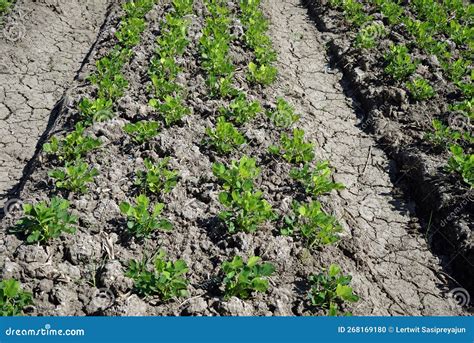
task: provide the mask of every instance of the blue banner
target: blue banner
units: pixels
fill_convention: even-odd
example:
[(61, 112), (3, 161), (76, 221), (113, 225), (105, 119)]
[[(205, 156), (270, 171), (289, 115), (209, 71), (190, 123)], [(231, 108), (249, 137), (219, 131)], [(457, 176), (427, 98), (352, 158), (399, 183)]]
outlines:
[(99, 342), (156, 343), (202, 343), (245, 343), (286, 342), (290, 343), (323, 342), (361, 342), (365, 343), (414, 342), (420, 343), (425, 342), (453, 342), (474, 343), (474, 317), (0, 317), (0, 343), (19, 342), (83, 342), (92, 343)]

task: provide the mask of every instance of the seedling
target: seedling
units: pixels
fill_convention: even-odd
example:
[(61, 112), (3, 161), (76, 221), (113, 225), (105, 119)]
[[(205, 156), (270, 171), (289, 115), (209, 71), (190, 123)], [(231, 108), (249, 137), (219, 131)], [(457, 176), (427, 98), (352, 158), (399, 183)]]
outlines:
[(188, 271), (187, 264), (182, 260), (177, 260), (173, 262), (165, 259), (166, 253), (161, 249), (159, 253), (154, 260), (154, 267), (151, 272), (147, 265), (149, 260), (145, 257), (140, 261), (130, 260), (126, 275), (134, 280), (134, 287), (138, 294), (142, 296), (158, 295), (163, 302), (175, 298), (188, 296), (187, 286), (188, 282), (184, 276)]
[(167, 95), (161, 103), (155, 99), (150, 99), (150, 105), (155, 108), (159, 111), (164, 122), (166, 126), (169, 126), (180, 121), (187, 115), (190, 113), (190, 109), (183, 105), (183, 100), (178, 96), (175, 97)]
[(121, 23), (120, 28), (115, 34), (116, 37), (121, 44), (126, 47), (130, 48), (139, 44), (140, 42), (140, 37), (146, 26), (145, 20), (141, 18), (133, 17), (124, 19)]
[(236, 191), (240, 192), (245, 191), (251, 191), (253, 188), (253, 181), (257, 178), (260, 173), (260, 168), (256, 167), (256, 160), (247, 156), (244, 156), (238, 161), (233, 160), (228, 168), (223, 163), (214, 163), (212, 169), (215, 176), (223, 183), (222, 186), (225, 191)]
[(89, 98), (83, 98), (78, 105), (81, 116), (85, 119), (86, 124), (90, 124), (94, 122), (100, 122), (108, 120), (114, 117), (113, 106), (112, 100), (108, 100), (104, 98), (98, 98), (94, 100), (90, 100)]
[(465, 153), (460, 145), (451, 145), (450, 150), (452, 155), (448, 161), (447, 170), (450, 172), (454, 172), (459, 173), (462, 177), (463, 181), (469, 185), (471, 189), (474, 188), (474, 155)]
[(234, 122), (239, 125), (242, 125), (248, 122), (257, 116), (262, 110), (260, 104), (256, 101), (248, 101), (244, 93), (240, 93), (237, 98), (233, 100), (227, 108), (221, 108), (220, 113), (228, 119)]
[(32, 298), (32, 294), (21, 289), (20, 283), (13, 279), (8, 279), (0, 281), (0, 317), (7, 316), (19, 316), (23, 314), (23, 309), (27, 306), (33, 304)]
[(314, 145), (310, 143), (304, 141), (304, 131), (299, 129), (293, 129), (293, 137), (291, 137), (285, 133), (283, 133), (280, 142), (280, 146), (271, 146), (269, 149), (270, 153), (280, 155), (287, 161), (291, 163), (311, 162), (314, 158)]
[[(151, 61), (151, 65), (149, 70), (149, 74), (154, 88), (156, 97), (159, 99), (163, 99), (167, 96), (171, 96), (174, 94), (178, 94), (182, 87), (175, 82), (177, 76), (181, 69), (175, 61), (173, 57), (164, 57), (158, 58), (154, 57)], [(155, 108), (159, 107), (158, 106), (158, 102), (153, 102)]]
[(365, 14), (363, 5), (355, 0), (344, 0), (342, 5), (346, 19), (351, 23), (357, 26), (361, 26), (362, 25), (371, 19), (371, 17)]
[(433, 88), (429, 83), (429, 82), (424, 79), (420, 77), (418, 77), (413, 79), (413, 80), (406, 83), (406, 86), (409, 91), (412, 98), (417, 101), (420, 101), (428, 99), (434, 96), (435, 92)]
[(249, 69), (248, 79), (250, 82), (267, 86), (273, 83), (276, 78), (278, 71), (274, 66), (264, 64), (258, 65), (253, 62), (250, 62), (248, 67)]
[(154, 194), (168, 193), (176, 186), (178, 179), (178, 172), (169, 168), (168, 166), (170, 157), (159, 160), (155, 165), (148, 159), (144, 159), (145, 171), (138, 171), (135, 181), (135, 185), (139, 186), (140, 189), (149, 191)]
[(398, 4), (398, 3), (388, 0), (382, 2), (381, 9), (381, 13), (387, 18), (389, 23), (392, 25), (398, 24), (400, 22), (400, 18), (402, 15), (404, 11), (403, 7)]
[(377, 44), (377, 39), (383, 38), (386, 34), (386, 30), (383, 24), (371, 23), (372, 24), (362, 27), (356, 37), (355, 43), (356, 47), (360, 48), (369, 49), (374, 48)]
[(122, 8), (126, 13), (128, 17), (142, 18), (143, 17), (152, 9), (154, 5), (156, 0), (132, 0), (134, 1), (129, 1), (123, 4)]
[(55, 155), (59, 161), (72, 161), (80, 158), (84, 156), (89, 152), (97, 148), (101, 145), (101, 141), (99, 139), (95, 139), (89, 136), (84, 135), (85, 128), (82, 122), (76, 124), (75, 129), (63, 139), (61, 140), (54, 136), (50, 140), (49, 142), (44, 144), (43, 147), (44, 152), (48, 154)]
[(233, 151), (233, 150), (246, 143), (245, 137), (238, 131), (232, 123), (226, 121), (224, 117), (217, 118), (216, 129), (206, 128), (207, 139), (207, 143), (215, 149), (219, 153), (223, 154), (227, 154)]
[(293, 168), (290, 172), (290, 176), (295, 179), (299, 181), (305, 188), (306, 192), (310, 194), (315, 197), (331, 192), (333, 190), (337, 190), (344, 189), (344, 185), (340, 183), (333, 182), (331, 178), (331, 171), (328, 161), (317, 162), (315, 169), (311, 169), (307, 163), (303, 168), (299, 169)]
[(462, 136), (460, 132), (452, 129), (448, 126), (444, 125), (441, 121), (434, 119), (432, 123), (434, 131), (426, 134), (424, 138), (430, 141), (436, 145), (443, 147), (447, 147), (451, 143), (457, 142)]
[(229, 232), (233, 233), (237, 231), (250, 232), (255, 232), (261, 224), (269, 220), (273, 220), (275, 216), (271, 206), (267, 201), (263, 199), (263, 193), (260, 191), (244, 191), (240, 192), (235, 190), (233, 191), (223, 192), (219, 194), (219, 199), (222, 205), (229, 209), (228, 211), (224, 211), (219, 214), (219, 218), (224, 222)]
[(172, 3), (173, 7), (175, 11), (178, 16), (183, 16), (192, 13), (193, 7), (193, 0), (173, 0)]
[(223, 262), (222, 269), (225, 274), (225, 277), (223, 281), (225, 288), (225, 299), (227, 300), (233, 296), (238, 297), (242, 299), (246, 299), (250, 298), (253, 292), (260, 292), (265, 293), (268, 289), (268, 282), (267, 278), (274, 274), (275, 268), (271, 263), (260, 263), (261, 258), (257, 256), (249, 257), (246, 265), (241, 256), (235, 256), (231, 261)]
[(22, 233), (26, 235), (28, 243), (43, 242), (58, 237), (64, 232), (72, 234), (76, 231), (75, 225), (78, 217), (68, 214), (69, 202), (59, 197), (52, 198), (49, 207), (46, 201), (39, 202), (35, 205), (27, 204), (23, 205), (24, 216), (15, 227), (13, 231)]
[(232, 97), (238, 94), (238, 90), (233, 86), (233, 80), (234, 74), (230, 73), (225, 76), (219, 76), (212, 74), (209, 75), (206, 81), (206, 83), (210, 89), (210, 96), (213, 98), (219, 97), (223, 98), (227, 98)]
[(184, 19), (167, 14), (166, 19), (164, 30), (161, 36), (157, 39), (158, 47), (156, 51), (158, 55), (162, 58), (167, 57), (169, 58), (177, 56), (181, 56), (184, 52), (189, 42), (187, 38), (187, 33), (188, 21)]
[(142, 194), (135, 198), (136, 205), (134, 206), (127, 202), (122, 202), (120, 205), (120, 210), (128, 219), (127, 226), (130, 233), (139, 238), (147, 237), (156, 230), (161, 230), (168, 231), (172, 230), (172, 224), (167, 220), (160, 217), (165, 204), (159, 203), (154, 205), (151, 213), (149, 210), (150, 202), (147, 196)]
[(310, 248), (315, 246), (333, 244), (339, 240), (339, 234), (342, 230), (342, 228), (334, 217), (327, 214), (322, 210), (320, 202), (313, 201), (307, 204), (300, 204), (296, 202), (293, 203), (293, 214), (284, 217), (285, 226), (282, 231), (282, 235), (291, 235), (298, 232), (302, 235)]
[(341, 268), (337, 264), (332, 264), (327, 272), (323, 272), (309, 277), (309, 281), (312, 286), (309, 294), (309, 298), (313, 306), (316, 306), (327, 311), (328, 315), (335, 316), (345, 313), (341, 310), (345, 302), (355, 302), (359, 301), (359, 297), (353, 293), (353, 289), (349, 286), (353, 277), (342, 274)]
[(159, 123), (155, 121), (148, 121), (144, 120), (136, 123), (135, 124), (131, 123), (126, 124), (123, 128), (125, 132), (131, 136), (133, 141), (138, 144), (142, 144), (149, 140), (158, 135)]
[(270, 117), (274, 124), (279, 127), (283, 128), (287, 128), (291, 126), (300, 119), (300, 115), (296, 114), (293, 107), (287, 102), (282, 98), (277, 98), (276, 110), (270, 111), (267, 112), (267, 116)]
[(91, 169), (87, 163), (79, 159), (72, 162), (66, 162), (64, 168), (56, 169), (47, 173), (52, 179), (56, 180), (55, 183), (56, 187), (68, 190), (73, 192), (84, 193), (88, 190), (88, 183), (93, 182), (95, 177), (99, 174), (98, 170), (94, 168)]
[(408, 48), (404, 45), (392, 45), (389, 52), (385, 56), (385, 60), (387, 64), (385, 71), (389, 74), (396, 80), (402, 80), (413, 74), (416, 69), (418, 62), (414, 62), (408, 52)]

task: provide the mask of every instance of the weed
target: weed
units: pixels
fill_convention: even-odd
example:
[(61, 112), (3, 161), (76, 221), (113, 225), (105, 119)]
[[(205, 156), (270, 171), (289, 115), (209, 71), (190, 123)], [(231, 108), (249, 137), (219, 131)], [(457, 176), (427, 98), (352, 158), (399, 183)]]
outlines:
[(13, 279), (9, 279), (0, 281), (0, 317), (7, 316), (18, 316), (23, 314), (23, 309), (27, 306), (33, 304), (32, 298), (32, 294), (28, 292), (22, 290), (19, 282)]
[(45, 153), (53, 155), (57, 157), (59, 161), (70, 161), (78, 159), (84, 156), (89, 152), (101, 146), (101, 142), (99, 139), (95, 139), (89, 136), (84, 135), (85, 128), (82, 122), (76, 124), (75, 129), (63, 139), (61, 140), (54, 136), (50, 140), (50, 141), (42, 146)]
[(64, 168), (56, 169), (49, 172), (48, 174), (52, 179), (56, 180), (55, 183), (56, 187), (68, 190), (74, 192), (82, 193), (86, 193), (88, 189), (88, 183), (93, 182), (95, 177), (99, 174), (98, 170), (94, 168), (91, 169), (87, 163), (79, 159), (72, 162), (66, 161)]
[(333, 316), (344, 313), (340, 311), (344, 302), (357, 302), (360, 298), (353, 293), (353, 289), (349, 286), (352, 279), (351, 275), (344, 275), (338, 265), (332, 264), (327, 272), (323, 272), (309, 277), (309, 281), (312, 286), (309, 294), (309, 298), (313, 306), (316, 306), (324, 309), (328, 311), (328, 315)]
[(136, 123), (127, 123), (123, 128), (125, 132), (131, 136), (133, 141), (138, 144), (142, 144), (147, 141), (158, 135), (159, 123), (155, 121), (149, 121), (143, 120)]
[(313, 201), (307, 204), (300, 204), (296, 202), (293, 203), (293, 214), (284, 217), (284, 227), (282, 230), (282, 235), (291, 235), (297, 232), (299, 232), (305, 239), (310, 248), (316, 245), (326, 245), (336, 243), (339, 239), (339, 234), (342, 230), (342, 228), (334, 217), (327, 214), (322, 210), (320, 202)]
[(224, 282), (225, 290), (225, 298), (228, 299), (234, 296), (244, 299), (248, 299), (252, 294), (252, 292), (266, 292), (268, 288), (268, 282), (267, 278), (273, 274), (276, 268), (270, 263), (260, 263), (261, 258), (257, 256), (249, 257), (246, 264), (240, 256), (235, 256), (231, 261), (223, 262), (222, 269), (225, 274)]
[(472, 190), (474, 187), (474, 154), (465, 154), (461, 146), (457, 145), (451, 145), (450, 150), (452, 155), (448, 161), (447, 170), (450, 172), (456, 172), (460, 174), (464, 182), (468, 184)]
[(232, 123), (226, 121), (224, 117), (217, 117), (216, 129), (206, 128), (206, 133), (208, 137), (207, 142), (212, 147), (218, 152), (222, 154), (227, 154), (231, 152), (236, 148), (246, 143), (246, 139), (235, 127)]
[(239, 93), (239, 95), (229, 104), (228, 108), (220, 108), (220, 113), (228, 119), (233, 121), (237, 124), (242, 125), (248, 122), (257, 116), (262, 110), (262, 109), (258, 101), (247, 101), (245, 93)]
[(411, 57), (408, 52), (408, 48), (404, 45), (392, 45), (389, 52), (385, 56), (385, 60), (387, 64), (385, 71), (390, 75), (396, 80), (402, 80), (413, 74), (416, 69), (418, 62), (413, 62)]
[(406, 83), (406, 86), (409, 91), (412, 98), (417, 101), (420, 101), (428, 99), (434, 96), (435, 92), (433, 88), (429, 83), (429, 82), (424, 79), (420, 77), (417, 77), (413, 79), (413, 80)]
[(311, 170), (308, 164), (304, 165), (304, 167), (300, 169), (293, 168), (290, 172), (290, 176), (300, 182), (304, 186), (306, 191), (314, 197), (317, 197), (326, 193), (328, 193), (334, 190), (344, 189), (344, 185), (340, 183), (333, 182), (331, 178), (331, 172), (328, 161), (323, 161), (317, 163), (315, 168)]
[(280, 142), (280, 146), (271, 146), (268, 151), (273, 154), (280, 155), (287, 161), (291, 163), (311, 162), (314, 158), (314, 145), (310, 143), (304, 141), (304, 131), (299, 129), (293, 129), (293, 137), (291, 137), (285, 133), (283, 133)]
[(293, 107), (287, 102), (282, 98), (277, 98), (276, 110), (270, 111), (267, 112), (267, 116), (270, 117), (274, 124), (278, 127), (284, 128), (288, 128), (300, 119), (300, 115), (296, 114)]
[(145, 171), (138, 171), (137, 176), (135, 180), (135, 185), (139, 186), (140, 189), (148, 191), (155, 194), (159, 194), (163, 192), (168, 193), (174, 188), (177, 183), (178, 179), (178, 172), (169, 168), (168, 166), (170, 158), (166, 158), (159, 160), (155, 165), (148, 159), (144, 160), (145, 167)]
[(173, 298), (184, 297), (188, 295), (187, 287), (188, 283), (184, 276), (188, 271), (187, 264), (182, 260), (177, 260), (173, 262), (165, 259), (166, 253), (161, 249), (159, 253), (154, 260), (154, 267), (151, 272), (147, 265), (148, 261), (145, 257), (140, 261), (130, 260), (126, 275), (134, 280), (134, 286), (137, 293), (143, 296), (156, 295), (160, 296), (162, 301), (167, 301)]
[(134, 206), (127, 202), (122, 202), (120, 205), (120, 209), (122, 214), (126, 215), (128, 219), (127, 226), (130, 232), (137, 237), (141, 238), (149, 236), (153, 231), (160, 229), (161, 230), (168, 231), (172, 230), (172, 224), (167, 220), (160, 217), (165, 204), (159, 203), (155, 205), (150, 213), (149, 210), (150, 202), (147, 196), (142, 194), (135, 198), (136, 205)]
[(69, 214), (68, 212), (69, 206), (69, 202), (59, 197), (52, 197), (49, 207), (45, 201), (40, 202), (35, 205), (27, 204), (23, 205), (24, 216), (18, 223), (13, 230), (27, 235), (27, 243), (42, 242), (58, 237), (64, 232), (72, 234), (74, 233), (76, 229), (73, 225), (77, 224), (77, 217)]

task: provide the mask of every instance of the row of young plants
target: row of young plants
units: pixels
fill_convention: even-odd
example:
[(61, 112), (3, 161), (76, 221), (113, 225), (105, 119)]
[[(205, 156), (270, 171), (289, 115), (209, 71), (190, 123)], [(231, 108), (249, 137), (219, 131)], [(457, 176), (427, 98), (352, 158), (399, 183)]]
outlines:
[[(244, 154), (239, 160), (233, 160), (227, 163), (213, 163), (213, 173), (220, 183), (222, 190), (218, 198), (225, 210), (219, 214), (219, 218), (230, 233), (240, 232), (253, 233), (268, 221), (281, 228), (281, 233), (287, 235), (296, 235), (302, 237), (310, 248), (336, 242), (341, 228), (336, 219), (325, 212), (315, 197), (343, 187), (331, 181), (329, 162), (319, 162), (314, 169), (310, 165), (314, 158), (314, 145), (304, 140), (304, 130), (295, 129), (290, 133), (282, 132), (279, 145), (270, 147), (268, 153), (280, 159), (295, 165), (291, 172), (291, 177), (301, 183), (305, 190), (314, 197), (314, 201), (307, 203), (294, 202), (292, 214), (280, 216), (265, 199), (263, 192), (258, 190), (255, 182), (261, 173), (255, 159)], [(255, 58), (248, 66), (247, 79), (251, 84), (269, 85), (276, 79), (277, 71), (273, 64), (277, 58), (270, 39), (266, 34), (268, 23), (259, 7), (261, 1), (240, 1), (239, 18), (244, 27), (243, 41), (246, 47), (252, 51)], [(215, 129), (208, 128), (206, 142), (211, 150), (222, 156), (240, 153), (247, 141), (239, 129), (263, 112), (262, 106), (256, 101), (249, 101), (244, 92), (236, 92), (227, 106), (219, 109)], [(342, 275), (338, 266), (334, 265), (330, 267), (329, 274), (322, 273), (308, 279), (314, 285), (309, 294), (313, 305), (327, 309), (329, 314), (336, 315), (343, 301), (357, 301), (349, 285), (350, 277)], [(274, 125), (283, 130), (289, 129), (299, 118), (292, 107), (282, 98), (277, 98), (276, 109), (265, 112)], [(221, 8), (217, 2), (206, 2), (211, 18), (207, 23), (213, 23), (214, 13), (228, 13), (223, 2)], [(225, 35), (225, 41), (229, 42), (227, 20), (221, 19), (224, 23), (217, 31)], [(217, 60), (206, 54), (203, 65), (216, 64)], [(221, 60), (226, 60), (227, 48), (222, 51)], [(221, 97), (230, 97), (228, 92)]]
[[(472, 188), (474, 184), (474, 157), (472, 153), (473, 138), (470, 123), (474, 118), (473, 102), (474, 98), (474, 67), (473, 63), (474, 31), (472, 25), (474, 6), (463, 4), (461, 0), (438, 1), (430, 0), (414, 0), (405, 4), (392, 0), (371, 0), (363, 3), (353, 0), (331, 0), (329, 3), (332, 8), (342, 11), (347, 21), (359, 30), (354, 40), (354, 46), (363, 50), (378, 48), (380, 40), (387, 37), (392, 29), (400, 32), (409, 40), (409, 44), (392, 44), (384, 55), (384, 71), (395, 83), (404, 85), (414, 101), (427, 101), (435, 96), (436, 91), (428, 80), (416, 74), (416, 70), (422, 62), (412, 56), (412, 51), (418, 49), (430, 56), (435, 56), (447, 80), (457, 87), (457, 93), (447, 108), (457, 116), (464, 116), (465, 127), (459, 127), (456, 122), (462, 119), (456, 118), (454, 127), (450, 127), (451, 121), (444, 122), (441, 118), (432, 120), (434, 131), (426, 134), (426, 139), (437, 146), (446, 148), (451, 154), (446, 167), (448, 171), (458, 173), (467, 184)], [(381, 17), (383, 21), (373, 20), (376, 15)], [(446, 38), (451, 39), (452, 45), (448, 44)]]
[[(156, 0), (130, 0), (122, 5), (123, 15), (120, 19), (119, 27), (115, 33), (116, 43), (109, 53), (96, 62), (96, 71), (90, 75), (87, 79), (95, 88), (94, 98), (84, 97), (78, 104), (79, 120), (75, 125), (75, 129), (63, 137), (53, 136), (43, 147), (43, 151), (51, 157), (51, 162), (58, 167), (47, 174), (53, 181), (57, 193), (82, 194), (89, 192), (89, 185), (99, 173), (97, 169), (90, 166), (85, 160), (87, 154), (101, 146), (101, 141), (86, 134), (87, 128), (96, 122), (104, 121), (114, 117), (114, 107), (117, 101), (124, 93), (128, 86), (128, 82), (123, 74), (122, 69), (132, 56), (134, 47), (139, 44), (141, 35), (146, 26), (145, 15), (153, 8)], [(78, 217), (71, 214), (69, 210), (69, 202), (60, 195), (56, 195), (49, 200), (23, 206), (23, 216), (10, 231), (26, 238), (27, 243), (37, 243), (44, 244), (64, 233), (74, 234), (78, 224)], [(5, 316), (21, 315), (25, 307), (33, 304), (33, 298), (32, 294), (21, 289), (19, 282), (13, 279), (0, 281), (0, 315)]]
[[(266, 222), (271, 222), (281, 229), (281, 234), (300, 236), (310, 248), (336, 242), (342, 229), (336, 218), (326, 213), (317, 197), (344, 186), (333, 182), (328, 161), (318, 162), (313, 168), (314, 145), (304, 140), (304, 130), (290, 129), (299, 118), (292, 107), (282, 98), (278, 98), (275, 109), (265, 112), (276, 127), (282, 130), (279, 144), (270, 148), (268, 153), (280, 161), (294, 164), (289, 176), (300, 183), (312, 200), (307, 203), (293, 202), (293, 210), (290, 214), (278, 215), (254, 184), (261, 172), (254, 158), (244, 155), (238, 160), (213, 164), (213, 173), (223, 189), (218, 198), (225, 210), (218, 215), (230, 234), (240, 231), (251, 233), (257, 230)], [(73, 193), (88, 192), (87, 184), (99, 173), (82, 160), (88, 152), (100, 146), (100, 141), (84, 135), (85, 128), (94, 122), (112, 117), (114, 101), (123, 94), (127, 82), (120, 72), (125, 61), (122, 57), (130, 58), (131, 48), (139, 42), (139, 34), (144, 28), (143, 16), (153, 7), (153, 1), (136, 0), (125, 3), (124, 8), (126, 14), (117, 33), (118, 44), (110, 54), (97, 62), (97, 72), (90, 79), (98, 88), (96, 100), (82, 100), (80, 106), (83, 121), (77, 124), (76, 130), (62, 139), (54, 137), (44, 147), (45, 152), (55, 155), (58, 163), (64, 163), (64, 167), (50, 173), (58, 188), (65, 188)], [(205, 142), (210, 149), (221, 156), (228, 156), (245, 143), (245, 137), (238, 129), (263, 112), (262, 106), (256, 101), (249, 101), (245, 93), (233, 87), (234, 67), (228, 53), (232, 38), (229, 29), (231, 14), (225, 1), (209, 0), (204, 3), (209, 13), (200, 43), (202, 66), (208, 77), (207, 82), (212, 98), (230, 99), (228, 106), (220, 108), (215, 128), (207, 128)], [(172, 10), (167, 14), (157, 41), (155, 54), (150, 63), (149, 74), (152, 85), (150, 105), (157, 110), (158, 121), (142, 120), (125, 125), (124, 130), (139, 147), (156, 136), (161, 125), (168, 127), (177, 123), (190, 112), (184, 105), (184, 91), (176, 80), (181, 68), (175, 59), (183, 54), (187, 45), (187, 14), (192, 13), (193, 0), (172, 0)], [(127, 219), (127, 227), (130, 234), (140, 239), (146, 239), (157, 230), (172, 230), (172, 223), (162, 216), (165, 205), (158, 201), (178, 183), (178, 172), (169, 167), (170, 156), (157, 161), (145, 160), (145, 169), (136, 173), (135, 184), (140, 193), (132, 203), (125, 201), (120, 204), (120, 210)], [(164, 249), (156, 254), (129, 261), (126, 275), (134, 280), (135, 291), (142, 296), (158, 295), (163, 302), (187, 295), (188, 281), (185, 276), (189, 269), (184, 260), (169, 260)], [(248, 67), (248, 82), (267, 85), (277, 77), (274, 63), (276, 56), (266, 32), (268, 24), (259, 8), (260, 2), (241, 0), (239, 14), (245, 29), (244, 39), (246, 46), (254, 52), (255, 59)], [(78, 218), (68, 213), (69, 203), (61, 197), (53, 197), (50, 202), (24, 206), (25, 215), (15, 229), (26, 235), (28, 243), (39, 242), (43, 243), (64, 233), (74, 233)], [(269, 278), (276, 270), (271, 263), (262, 263), (259, 256), (235, 256), (230, 260), (223, 263), (221, 269), (225, 298), (236, 296), (246, 300), (255, 292), (267, 292)], [(337, 265), (331, 265), (329, 269), (307, 279), (312, 286), (308, 297), (314, 306), (327, 310), (331, 316), (341, 313), (343, 303), (359, 300), (350, 287), (351, 277), (343, 274)], [(15, 280), (4, 280), (0, 286), (0, 305), (6, 315), (19, 314), (24, 306), (31, 303), (31, 295), (22, 291)], [(106, 107), (84, 106), (108, 102)], [(82, 108), (90, 108), (91, 112), (85, 112)]]

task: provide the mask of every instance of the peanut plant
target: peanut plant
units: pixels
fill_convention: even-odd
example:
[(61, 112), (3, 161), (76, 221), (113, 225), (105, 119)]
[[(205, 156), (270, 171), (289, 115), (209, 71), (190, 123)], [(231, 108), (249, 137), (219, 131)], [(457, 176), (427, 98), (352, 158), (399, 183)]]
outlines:
[(260, 225), (267, 221), (275, 219), (275, 215), (271, 206), (267, 201), (263, 199), (263, 193), (260, 191), (246, 191), (240, 192), (235, 190), (230, 192), (221, 192), (219, 195), (219, 202), (229, 210), (220, 213), (219, 217), (224, 223), (230, 233), (234, 233), (238, 231), (248, 232), (250, 233), (256, 231)]
[(293, 202), (293, 213), (284, 217), (284, 227), (282, 230), (282, 235), (292, 235), (297, 233), (304, 238), (309, 248), (316, 246), (332, 244), (339, 240), (339, 234), (342, 230), (342, 228), (334, 217), (327, 214), (322, 210), (320, 202), (313, 201), (307, 204), (301, 204), (297, 202)]
[(232, 123), (226, 121), (224, 117), (217, 117), (216, 129), (206, 128), (207, 140), (207, 144), (214, 148), (218, 153), (223, 154), (227, 154), (233, 151), (233, 150), (246, 143), (246, 139), (235, 127)]
[(53, 197), (48, 206), (48, 203), (44, 201), (40, 202), (35, 205), (25, 204), (23, 207), (24, 216), (13, 229), (16, 232), (24, 234), (28, 243), (43, 242), (59, 237), (64, 232), (72, 234), (76, 231), (75, 225), (77, 222), (77, 217), (68, 213), (69, 202), (59, 197)]
[(85, 156), (89, 152), (101, 146), (101, 142), (99, 139), (95, 139), (89, 136), (84, 135), (85, 128), (82, 122), (76, 124), (74, 131), (67, 135), (62, 139), (58, 139), (57, 137), (53, 136), (48, 143), (43, 144), (43, 149), (45, 153), (56, 156), (59, 161), (71, 161), (79, 159)]
[(292, 126), (296, 122), (300, 119), (300, 115), (296, 114), (293, 106), (292, 106), (282, 98), (278, 97), (276, 104), (276, 109), (271, 111), (267, 111), (267, 115), (277, 127), (283, 128), (287, 128)]
[(8, 279), (0, 281), (0, 317), (7, 316), (19, 316), (23, 314), (23, 309), (27, 306), (33, 304), (32, 297), (32, 293), (22, 290), (19, 282), (13, 279)]
[(294, 129), (292, 137), (285, 133), (283, 133), (280, 142), (280, 146), (270, 146), (268, 151), (272, 154), (276, 155), (280, 155), (288, 162), (292, 163), (311, 162), (314, 158), (314, 144), (304, 141), (304, 131), (299, 129)]
[(188, 271), (187, 264), (182, 260), (170, 261), (165, 259), (166, 253), (161, 249), (159, 253), (154, 259), (153, 270), (150, 271), (148, 267), (148, 259), (144, 257), (141, 261), (131, 260), (127, 269), (126, 276), (130, 277), (134, 282), (134, 287), (137, 293), (142, 296), (158, 295), (164, 303), (174, 298), (183, 297), (188, 295), (187, 287), (188, 283), (184, 276)]
[(244, 299), (250, 298), (253, 292), (266, 292), (268, 288), (268, 282), (267, 278), (271, 276), (275, 271), (275, 267), (269, 263), (260, 263), (261, 258), (257, 256), (252, 256), (248, 258), (247, 263), (244, 263), (243, 258), (239, 256), (235, 256), (231, 261), (224, 262), (222, 265), (222, 269), (225, 274), (224, 280), (223, 281), (225, 289), (225, 299), (235, 296)]
[(238, 125), (242, 125), (248, 122), (257, 116), (262, 110), (261, 105), (256, 101), (248, 101), (244, 93), (239, 93), (239, 95), (231, 102), (227, 108), (220, 108), (219, 111), (226, 119), (231, 120)]
[(127, 123), (122, 129), (129, 135), (130, 135), (133, 141), (138, 144), (142, 144), (148, 141), (158, 135), (159, 123), (155, 121), (149, 121), (143, 120), (136, 123)]
[(345, 187), (340, 183), (333, 182), (331, 178), (331, 172), (328, 161), (323, 161), (317, 163), (313, 170), (308, 164), (304, 165), (301, 169), (293, 168), (290, 172), (290, 176), (301, 183), (305, 189), (307, 193), (312, 195), (313, 197), (317, 197), (326, 193), (336, 190), (342, 189)]
[(344, 314), (341, 309), (345, 302), (357, 302), (360, 298), (354, 294), (352, 287), (349, 286), (352, 279), (351, 275), (344, 275), (338, 265), (333, 264), (329, 266), (329, 270), (309, 277), (309, 281), (312, 286), (309, 294), (309, 298), (313, 306), (324, 309), (331, 316), (336, 316), (340, 314)]
[(247, 156), (244, 156), (238, 161), (233, 160), (230, 166), (228, 167), (221, 163), (214, 163), (212, 168), (214, 174), (222, 183), (222, 188), (226, 191), (236, 191), (240, 192), (245, 191), (251, 191), (254, 186), (253, 181), (257, 178), (260, 173), (260, 168), (256, 167), (256, 160)]
[(120, 211), (128, 218), (127, 226), (130, 233), (139, 238), (145, 238), (147, 237), (156, 230), (161, 230), (168, 231), (172, 230), (172, 224), (167, 220), (160, 217), (165, 204), (159, 203), (154, 205), (151, 212), (149, 211), (150, 201), (147, 196), (142, 194), (135, 198), (135, 206), (127, 202), (122, 202), (120, 205)]
[(84, 193), (88, 190), (88, 184), (94, 181), (94, 179), (99, 173), (96, 168), (92, 168), (85, 162), (79, 159), (72, 162), (66, 161), (64, 168), (61, 168), (50, 171), (48, 174), (51, 178), (55, 180), (55, 184), (57, 188), (64, 189), (71, 191), (71, 192)]
[(135, 185), (139, 187), (141, 190), (148, 191), (154, 194), (169, 193), (177, 183), (179, 177), (177, 171), (173, 170), (168, 167), (169, 162), (169, 158), (160, 159), (155, 165), (150, 159), (144, 159), (145, 169), (146, 170), (138, 171), (135, 181)]

